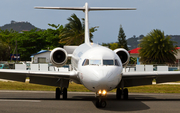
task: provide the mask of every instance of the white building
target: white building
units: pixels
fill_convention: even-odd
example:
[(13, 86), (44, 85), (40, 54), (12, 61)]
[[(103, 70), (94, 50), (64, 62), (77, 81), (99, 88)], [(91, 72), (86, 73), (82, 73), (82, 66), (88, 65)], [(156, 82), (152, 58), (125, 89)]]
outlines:
[(50, 63), (50, 55), (51, 51), (47, 50), (42, 50), (37, 53), (32, 55), (31, 58), (31, 62), (34, 63)]

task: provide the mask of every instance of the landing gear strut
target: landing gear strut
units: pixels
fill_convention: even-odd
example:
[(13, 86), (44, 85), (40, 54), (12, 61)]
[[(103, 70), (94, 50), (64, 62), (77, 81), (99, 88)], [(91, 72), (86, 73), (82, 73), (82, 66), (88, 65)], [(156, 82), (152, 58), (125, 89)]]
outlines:
[(56, 88), (56, 95), (55, 96), (58, 101), (60, 99), (60, 95), (63, 95), (63, 99), (66, 100), (67, 98), (67, 88), (62, 88), (64, 89), (60, 88), (62, 89), (59, 88)]
[(128, 98), (128, 89), (126, 88), (122, 90), (119, 88), (117, 88), (116, 93), (116, 99), (119, 99), (117, 100), (121, 99), (121, 95), (123, 95), (123, 99), (127, 100)]

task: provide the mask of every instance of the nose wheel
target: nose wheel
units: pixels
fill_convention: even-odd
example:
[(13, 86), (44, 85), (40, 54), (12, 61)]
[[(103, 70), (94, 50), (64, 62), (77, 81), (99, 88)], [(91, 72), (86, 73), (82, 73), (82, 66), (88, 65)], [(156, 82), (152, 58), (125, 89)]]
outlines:
[(105, 98), (106, 100), (107, 91), (105, 90), (99, 90), (97, 94), (95, 94), (99, 96), (97, 96), (98, 98), (98, 100), (96, 102), (96, 107), (99, 108), (105, 108), (107, 104), (106, 105), (106, 101)]
[(99, 108), (105, 108), (106, 106), (107, 105), (105, 100), (104, 99), (100, 99), (96, 101), (96, 107)]

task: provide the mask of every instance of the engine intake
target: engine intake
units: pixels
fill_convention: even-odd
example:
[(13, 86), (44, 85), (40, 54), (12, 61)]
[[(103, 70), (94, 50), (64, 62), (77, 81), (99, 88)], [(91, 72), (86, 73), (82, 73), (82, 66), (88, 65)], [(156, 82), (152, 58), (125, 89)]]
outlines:
[(50, 60), (53, 65), (59, 67), (65, 65), (67, 61), (67, 52), (62, 48), (56, 48), (52, 50), (50, 54)]
[(123, 65), (123, 67), (127, 65), (129, 62), (130, 56), (127, 50), (126, 50), (122, 48), (117, 48), (119, 49), (115, 49), (114, 51), (119, 57)]

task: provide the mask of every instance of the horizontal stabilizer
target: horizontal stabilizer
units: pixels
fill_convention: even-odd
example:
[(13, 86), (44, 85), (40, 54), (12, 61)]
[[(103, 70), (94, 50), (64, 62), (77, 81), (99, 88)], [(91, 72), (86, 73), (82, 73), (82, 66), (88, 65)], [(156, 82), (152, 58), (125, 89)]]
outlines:
[[(89, 6), (88, 11), (92, 11), (105, 10), (136, 10), (136, 8), (128, 8), (114, 7), (90, 7)], [(85, 7), (33, 7), (36, 9), (48, 9), (63, 10), (80, 10), (84, 11), (85, 9)]]
[(35, 7), (35, 9), (48, 9), (63, 10), (79, 10), (85, 12), (85, 43), (88, 44), (90, 43), (89, 39), (90, 39), (89, 33), (90, 35), (89, 28), (88, 13), (90, 11), (96, 11), (111, 10), (136, 10), (136, 8), (128, 8), (114, 7), (89, 7), (87, 2), (86, 4), (85, 2), (85, 6), (83, 7)]
[(49, 9), (62, 10), (85, 10), (85, 8), (83, 7), (33, 7), (36, 9)]
[(126, 8), (116, 7), (118, 8), (114, 7), (91, 7), (90, 6), (89, 11), (93, 11), (104, 10), (136, 10), (136, 8)]

